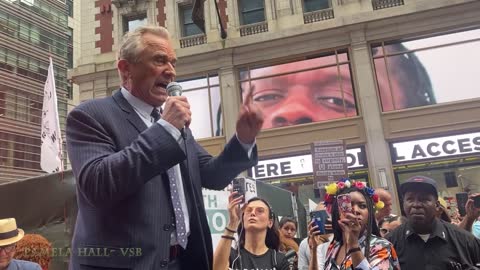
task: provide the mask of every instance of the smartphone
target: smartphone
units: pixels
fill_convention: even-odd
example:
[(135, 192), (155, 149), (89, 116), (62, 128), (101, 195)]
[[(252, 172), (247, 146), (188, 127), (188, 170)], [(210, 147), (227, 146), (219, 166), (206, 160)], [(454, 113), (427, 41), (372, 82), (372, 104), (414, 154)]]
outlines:
[(236, 198), (240, 196), (243, 196), (243, 198), (241, 202), (239, 203), (245, 203), (245, 182), (243, 178), (237, 178), (232, 181), (232, 190), (237, 193), (235, 197)]
[(337, 196), (337, 201), (339, 209), (340, 217), (341, 219), (345, 218), (346, 214), (349, 213), (353, 213), (352, 202), (350, 194), (344, 194)]
[(480, 208), (480, 195), (476, 195), (478, 196), (473, 197), (474, 205), (475, 208)]
[(464, 192), (462, 192), (456, 194), (457, 206), (460, 216), (462, 216), (462, 217), (466, 215), (466, 212), (465, 205), (468, 200), (468, 193)]
[(321, 210), (317, 211), (314, 211), (310, 212), (310, 217), (314, 222), (321, 234), (326, 234), (325, 223), (327, 222), (328, 216), (327, 211), (325, 210)]

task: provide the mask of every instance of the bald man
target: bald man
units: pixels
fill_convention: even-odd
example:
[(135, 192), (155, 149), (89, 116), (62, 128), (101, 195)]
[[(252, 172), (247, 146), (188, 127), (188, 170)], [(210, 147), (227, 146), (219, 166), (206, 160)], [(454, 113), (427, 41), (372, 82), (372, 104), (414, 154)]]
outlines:
[(387, 216), (391, 215), (392, 211), (392, 197), (389, 191), (386, 190), (381, 188), (377, 188), (374, 193), (378, 195), (380, 200), (384, 202), (384, 208), (381, 208), (383, 209), (377, 211), (375, 215), (376, 217), (377, 223)]

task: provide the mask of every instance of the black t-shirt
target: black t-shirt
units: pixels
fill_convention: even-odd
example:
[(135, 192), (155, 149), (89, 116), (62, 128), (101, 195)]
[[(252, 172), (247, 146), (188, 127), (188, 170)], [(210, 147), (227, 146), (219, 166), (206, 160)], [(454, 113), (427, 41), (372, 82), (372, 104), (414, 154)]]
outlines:
[(240, 256), (238, 256), (238, 251), (232, 248), (230, 253), (229, 262), (229, 269), (238, 270), (289, 270), (289, 263), (285, 258), (284, 254), (281, 253), (272, 249), (270, 249), (262, 255), (255, 255), (251, 253), (244, 249), (240, 249)]

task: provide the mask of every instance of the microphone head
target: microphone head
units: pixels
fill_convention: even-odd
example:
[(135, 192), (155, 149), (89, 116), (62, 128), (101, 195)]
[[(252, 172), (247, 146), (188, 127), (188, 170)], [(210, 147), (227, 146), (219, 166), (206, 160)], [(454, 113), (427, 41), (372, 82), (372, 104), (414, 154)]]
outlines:
[(171, 82), (167, 85), (166, 89), (168, 96), (181, 96), (182, 94), (182, 88), (180, 84), (176, 82)]

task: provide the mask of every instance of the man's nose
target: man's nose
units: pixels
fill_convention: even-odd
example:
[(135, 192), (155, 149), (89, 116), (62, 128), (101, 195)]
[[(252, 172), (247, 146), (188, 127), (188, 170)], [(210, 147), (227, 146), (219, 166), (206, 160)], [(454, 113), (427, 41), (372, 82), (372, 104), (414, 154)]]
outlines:
[(176, 76), (176, 73), (175, 68), (172, 63), (169, 62), (167, 67), (164, 73), (172, 79), (172, 82)]
[(315, 118), (314, 111), (309, 108), (304, 104), (295, 103), (291, 103), (287, 102), (281, 107), (273, 113), (272, 118), (272, 126), (277, 127), (288, 126), (313, 122)]
[(411, 204), (412, 204), (412, 207), (419, 208), (423, 205), (422, 204), (420, 200), (416, 199), (417, 200), (413, 200)]

